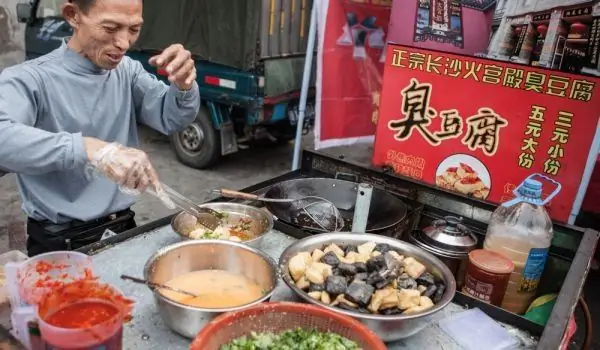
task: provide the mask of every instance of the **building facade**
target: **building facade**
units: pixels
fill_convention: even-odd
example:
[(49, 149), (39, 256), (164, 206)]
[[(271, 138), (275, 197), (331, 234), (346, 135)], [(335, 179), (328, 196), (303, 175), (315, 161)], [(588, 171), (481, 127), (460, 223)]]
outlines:
[(583, 73), (595, 75), (600, 75), (600, 62), (598, 56), (600, 52), (600, 0), (498, 0), (493, 23), (493, 32), (488, 49), (487, 56), (491, 58), (510, 61), (575, 73)]
[(388, 40), (395, 43), (417, 47), (467, 55), (480, 55), (485, 53), (489, 43), (493, 16), (496, 0), (394, 0), (388, 30)]

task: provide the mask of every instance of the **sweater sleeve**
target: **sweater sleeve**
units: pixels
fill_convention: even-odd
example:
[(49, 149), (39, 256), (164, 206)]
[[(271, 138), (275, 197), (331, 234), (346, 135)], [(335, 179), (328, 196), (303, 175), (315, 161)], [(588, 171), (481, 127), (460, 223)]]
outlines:
[(186, 91), (181, 91), (174, 83), (170, 86), (159, 80), (155, 76), (144, 69), (140, 62), (126, 58), (133, 75), (133, 98), (138, 119), (142, 123), (162, 133), (167, 135), (180, 130), (184, 128), (194, 121), (198, 112), (200, 105), (200, 99), (199, 88), (196, 81), (190, 90)]
[(38, 114), (42, 109), (40, 82), (36, 79), (35, 74), (25, 66), (19, 65), (3, 70), (0, 76), (0, 172), (10, 172), (35, 175), (70, 169), (85, 164), (87, 160), (82, 134), (63, 132), (54, 133), (39, 129), (34, 127)]

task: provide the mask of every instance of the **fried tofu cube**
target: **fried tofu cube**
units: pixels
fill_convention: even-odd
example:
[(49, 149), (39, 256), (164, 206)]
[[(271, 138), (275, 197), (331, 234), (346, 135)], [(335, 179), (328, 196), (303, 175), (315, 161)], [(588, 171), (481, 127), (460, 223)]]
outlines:
[(402, 310), (406, 310), (420, 305), (420, 299), (421, 295), (419, 291), (415, 289), (401, 289), (398, 293), (398, 308)]
[(290, 274), (294, 280), (294, 281), (298, 281), (305, 273), (305, 272), (312, 260), (310, 253), (306, 252), (300, 252), (291, 258), (288, 264), (288, 267)]
[(411, 257), (409, 257), (404, 259), (405, 272), (412, 278), (414, 279), (418, 279), (422, 274), (426, 272), (426, 267), (422, 264)]

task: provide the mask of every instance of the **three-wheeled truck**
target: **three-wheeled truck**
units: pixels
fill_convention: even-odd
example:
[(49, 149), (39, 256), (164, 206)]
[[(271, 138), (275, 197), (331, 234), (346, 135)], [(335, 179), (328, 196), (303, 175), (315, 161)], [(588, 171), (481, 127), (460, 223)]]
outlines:
[[(179, 160), (189, 166), (201, 169), (213, 165), (223, 156), (259, 143), (284, 144), (294, 138), (312, 5), (313, 0), (179, 0), (175, 1), (155, 0), (144, 0), (144, 25), (138, 40), (128, 56), (141, 62), (148, 71), (166, 82), (166, 77), (147, 63), (149, 58), (173, 43), (180, 43), (193, 53), (196, 61), (197, 79), (202, 99), (202, 106), (195, 122), (182, 131), (171, 136), (173, 147)], [(65, 0), (33, 0), (17, 5), (19, 21), (26, 23), (26, 59), (32, 59), (48, 53), (59, 46), (64, 38), (72, 35), (72, 29), (61, 16), (60, 8)], [(304, 131), (308, 132), (314, 120), (314, 105), (311, 99), (307, 106)]]

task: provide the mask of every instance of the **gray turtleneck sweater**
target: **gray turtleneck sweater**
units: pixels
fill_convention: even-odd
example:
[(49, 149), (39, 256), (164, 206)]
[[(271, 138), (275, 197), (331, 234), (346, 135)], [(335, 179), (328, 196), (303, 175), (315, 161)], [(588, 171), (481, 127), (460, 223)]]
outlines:
[(143, 123), (164, 134), (168, 134), (183, 128), (193, 121), (199, 109), (200, 98), (197, 84), (190, 91), (181, 91), (174, 85), (168, 86), (144, 70), (140, 63), (127, 57), (114, 70), (103, 70), (84, 57), (70, 50), (64, 42), (61, 47), (42, 57), (5, 69), (0, 75), (0, 171), (16, 173), (24, 211), (30, 218), (61, 223), (76, 219), (86, 221), (104, 216), (130, 207), (136, 199), (119, 191), (116, 184), (102, 177), (90, 179), (84, 174), (87, 159), (82, 136), (92, 137), (133, 147), (138, 146), (137, 123)]

